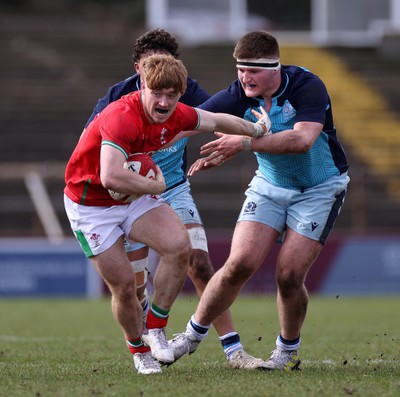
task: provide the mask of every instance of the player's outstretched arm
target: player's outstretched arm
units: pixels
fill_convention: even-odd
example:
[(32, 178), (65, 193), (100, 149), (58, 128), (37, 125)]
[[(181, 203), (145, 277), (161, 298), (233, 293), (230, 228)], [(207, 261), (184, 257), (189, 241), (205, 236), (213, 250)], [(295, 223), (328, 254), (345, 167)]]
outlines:
[(199, 123), (197, 129), (192, 131), (181, 131), (170, 141), (163, 147), (165, 148), (170, 146), (182, 138), (189, 137), (200, 133), (207, 132), (221, 131), (222, 133), (245, 136), (255, 138), (260, 138), (269, 132), (270, 121), (266, 111), (256, 123), (251, 122), (229, 114), (223, 113), (214, 113), (196, 108), (199, 115)]
[(269, 118), (266, 112), (256, 123), (253, 123), (235, 116), (223, 113), (213, 113), (201, 109), (197, 109), (200, 115), (199, 126), (197, 131), (201, 132), (218, 131), (228, 134), (250, 136), (248, 137), (259, 138), (268, 133), (268, 126)]

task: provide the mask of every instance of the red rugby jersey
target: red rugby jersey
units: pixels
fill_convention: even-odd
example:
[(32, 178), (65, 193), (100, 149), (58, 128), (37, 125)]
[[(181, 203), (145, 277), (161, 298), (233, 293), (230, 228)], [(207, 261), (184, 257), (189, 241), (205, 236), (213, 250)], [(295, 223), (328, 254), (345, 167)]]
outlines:
[(109, 105), (90, 123), (80, 139), (66, 167), (65, 179), (66, 185), (64, 192), (69, 198), (78, 204), (92, 206), (109, 206), (121, 204), (114, 200), (100, 182), (100, 150), (102, 144), (109, 144), (121, 150), (127, 156), (132, 153), (153, 153), (169, 142), (181, 131), (197, 129), (199, 121), (199, 115), (195, 109), (179, 102), (176, 109), (169, 119), (163, 124), (151, 124), (145, 115), (140, 98), (140, 92), (138, 91), (127, 95)]

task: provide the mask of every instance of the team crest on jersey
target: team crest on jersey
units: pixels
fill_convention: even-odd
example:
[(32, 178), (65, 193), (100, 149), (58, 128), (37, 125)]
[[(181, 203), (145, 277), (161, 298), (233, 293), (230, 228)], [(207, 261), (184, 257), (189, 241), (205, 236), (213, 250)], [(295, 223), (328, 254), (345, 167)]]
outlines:
[(257, 204), (254, 202), (248, 202), (245, 207), (244, 212), (245, 215), (254, 215), (255, 213), (256, 207), (257, 209)]
[(165, 136), (166, 132), (167, 134), (167, 130), (166, 128), (162, 128), (160, 135), (160, 141), (162, 145), (166, 144), (167, 142)]
[(293, 117), (296, 113), (296, 112), (292, 105), (287, 101), (283, 104), (282, 112), (286, 120), (287, 119)]

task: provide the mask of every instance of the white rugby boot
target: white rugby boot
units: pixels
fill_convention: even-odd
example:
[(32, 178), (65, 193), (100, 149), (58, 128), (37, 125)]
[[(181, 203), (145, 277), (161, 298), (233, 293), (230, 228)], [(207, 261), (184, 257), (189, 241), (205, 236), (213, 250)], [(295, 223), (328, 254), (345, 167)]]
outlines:
[(175, 360), (174, 351), (169, 345), (166, 336), (164, 328), (156, 328), (152, 329), (145, 329), (141, 337), (144, 343), (148, 345), (151, 349), (152, 356), (156, 359), (162, 364), (168, 365), (173, 363)]
[(289, 371), (298, 369), (301, 362), (297, 354), (297, 350), (291, 350), (293, 351), (286, 350), (282, 350), (278, 348), (272, 351), (272, 355), (269, 359), (265, 361), (266, 366), (264, 367), (268, 370), (284, 370)]
[(138, 374), (142, 374), (146, 375), (160, 373), (162, 372), (160, 365), (156, 359), (152, 357), (151, 351), (141, 353), (137, 353), (133, 354), (133, 358), (134, 366)]
[(196, 339), (195, 335), (188, 330), (187, 329), (184, 333), (175, 334), (173, 339), (168, 342), (170, 346), (174, 353), (175, 361), (179, 359), (186, 354), (191, 354), (195, 352), (201, 340)]

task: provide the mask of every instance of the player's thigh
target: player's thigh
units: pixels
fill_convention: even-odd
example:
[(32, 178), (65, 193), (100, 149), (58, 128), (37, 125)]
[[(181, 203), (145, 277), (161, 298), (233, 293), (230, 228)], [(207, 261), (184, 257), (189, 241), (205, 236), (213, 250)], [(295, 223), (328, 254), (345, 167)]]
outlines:
[[(201, 225), (192, 223), (193, 224), (184, 224), (188, 232), (191, 246), (192, 247), (189, 265), (189, 272), (192, 276), (192, 270), (195, 269), (197, 273), (201, 273), (207, 280), (213, 275), (214, 271), (208, 251), (208, 247), (207, 240), (204, 228)], [(151, 248), (149, 251), (147, 268), (150, 274), (155, 274), (160, 260), (159, 254)]]
[(323, 247), (321, 243), (299, 234), (290, 228), (288, 228), (277, 259), (277, 277), (286, 278), (294, 276), (295, 277), (302, 280), (304, 279), (308, 271), (320, 253)]
[(122, 235), (111, 247), (99, 254), (90, 258), (91, 261), (98, 272), (110, 287), (111, 286), (134, 283), (135, 279), (134, 272), (125, 252), (124, 245), (124, 240)]
[(142, 215), (132, 226), (130, 233), (130, 240), (138, 241), (152, 248), (161, 255), (184, 249), (188, 246), (190, 247), (189, 237), (186, 229), (180, 218), (178, 216), (167, 204), (154, 208)]
[(236, 225), (232, 240), (231, 251), (227, 263), (227, 265), (235, 267), (247, 268), (250, 272), (254, 273), (263, 262), (265, 258), (268, 254), (279, 235), (279, 232), (269, 226), (259, 222), (249, 221), (240, 221)]

